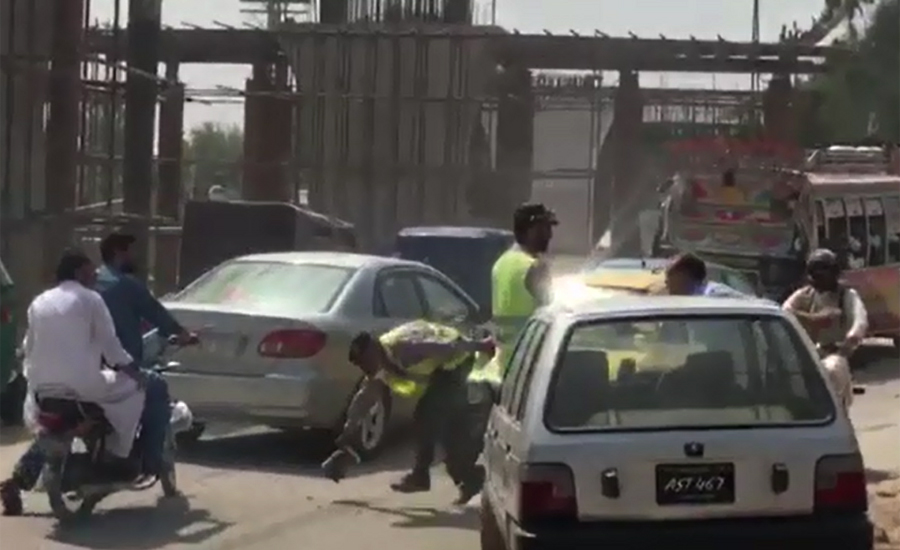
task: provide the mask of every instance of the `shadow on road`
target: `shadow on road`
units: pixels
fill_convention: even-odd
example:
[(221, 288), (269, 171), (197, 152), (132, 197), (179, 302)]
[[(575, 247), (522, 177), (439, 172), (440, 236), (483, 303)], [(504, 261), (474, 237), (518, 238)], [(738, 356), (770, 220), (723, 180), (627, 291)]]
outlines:
[(856, 382), (861, 384), (878, 385), (888, 383), (900, 379), (900, 352), (892, 346), (878, 345), (863, 346), (855, 352), (853, 358), (854, 370), (853, 375)]
[(865, 475), (866, 473), (866, 480), (868, 484), (878, 484), (884, 481), (898, 478), (900, 476), (900, 472), (886, 470), (866, 468)]
[[(315, 434), (300, 434), (275, 431), (247, 434), (229, 435), (208, 439), (202, 439), (186, 448), (179, 448), (179, 462), (222, 469), (241, 470), (251, 470), (257, 472), (300, 475), (318, 477), (322, 475), (319, 466), (334, 449), (333, 444), (328, 438)], [(394, 437), (387, 445), (383, 453), (369, 462), (359, 465), (350, 472), (352, 476), (402, 468), (410, 459), (404, 445)]]
[(175, 545), (188, 545), (201, 544), (229, 528), (232, 524), (215, 520), (206, 509), (190, 509), (185, 499), (161, 501), (157, 507), (116, 508), (105, 512), (99, 512), (83, 523), (69, 526), (59, 526), (48, 536), (50, 540), (70, 545), (97, 550), (147, 550)]
[(391, 522), (392, 526), (402, 528), (448, 528), (473, 530), (478, 528), (478, 509), (467, 507), (444, 510), (431, 507), (406, 507), (390, 508), (377, 506), (366, 502), (354, 500), (336, 500), (333, 505), (352, 507), (395, 517), (397, 521)]

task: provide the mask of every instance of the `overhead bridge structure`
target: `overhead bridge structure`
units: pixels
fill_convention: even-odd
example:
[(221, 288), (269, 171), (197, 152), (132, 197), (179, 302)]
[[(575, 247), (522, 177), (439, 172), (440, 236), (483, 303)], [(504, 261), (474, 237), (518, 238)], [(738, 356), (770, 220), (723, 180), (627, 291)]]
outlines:
[[(524, 34), (454, 19), (339, 21), (319, 13), (321, 24), (284, 22), (271, 30), (226, 28), (132, 28), (144, 33), (135, 41), (117, 22), (112, 29), (85, 28), (90, 18), (84, 0), (0, 0), (4, 6), (16, 3), (16, 26), (1, 30), (18, 38), (3, 42), (3, 93), (0, 165), (13, 164), (3, 175), (3, 227), (25, 228), (91, 203), (107, 203), (123, 196), (122, 213), (148, 219), (165, 218), (177, 225), (184, 192), (183, 115), (185, 102), (230, 100), (244, 102), (244, 156), (240, 165), (245, 199), (294, 201), (303, 191), (311, 207), (354, 222), (365, 248), (377, 249), (405, 224), (476, 223), (507, 225), (511, 208), (543, 189), (579, 185), (587, 199), (575, 200), (584, 212), (569, 223), (583, 233), (565, 246), (584, 249), (612, 225), (613, 239), (627, 247), (628, 230), (609, 215), (624, 212), (635, 189), (646, 186), (644, 143), (648, 128), (681, 120), (724, 119), (739, 111), (730, 105), (760, 110), (767, 135), (788, 140), (792, 132), (790, 76), (824, 72), (826, 58), (841, 52), (800, 43), (766, 44), (711, 40), (568, 34)], [(639, 73), (654, 72), (757, 73), (773, 75), (771, 87), (757, 99), (724, 92), (640, 88)], [(254, 70), (243, 89), (188, 90), (178, 77), (181, 65), (198, 63), (249, 64)], [(158, 143), (152, 190), (145, 179), (122, 176), (137, 173), (127, 158), (152, 153), (152, 143)], [(150, 40), (139, 65), (126, 66), (126, 51)], [(123, 143), (113, 130), (123, 108), (132, 114)], [(91, 123), (101, 112), (112, 113), (112, 127)], [(158, 126), (147, 125), (148, 117), (134, 113), (159, 110)], [(27, 31), (49, 27), (31, 47)], [(166, 65), (159, 75), (145, 69), (154, 61)], [(144, 97), (129, 96), (124, 90), (140, 85)], [(52, 252), (62, 241), (50, 239), (41, 248)], [(175, 284), (167, 274), (156, 275), (163, 286)], [(46, 126), (35, 125), (45, 111), (51, 113)], [(156, 255), (172, 257), (163, 245)]]

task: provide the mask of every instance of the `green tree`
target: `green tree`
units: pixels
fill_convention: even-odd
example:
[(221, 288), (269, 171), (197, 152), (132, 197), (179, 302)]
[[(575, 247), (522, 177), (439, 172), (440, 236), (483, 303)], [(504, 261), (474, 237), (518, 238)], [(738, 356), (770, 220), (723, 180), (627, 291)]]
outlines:
[[(831, 66), (828, 73), (811, 80), (807, 88), (811, 96), (811, 107), (802, 123), (805, 130), (803, 140), (807, 145), (838, 142), (857, 142), (866, 138), (900, 142), (900, 24), (900, 0), (880, 0), (861, 36), (848, 35), (845, 45), (851, 47), (852, 53), (829, 61)], [(843, 9), (856, 9), (863, 0), (846, 1), (851, 6)]]
[(855, 37), (857, 31), (855, 23), (857, 16), (861, 14), (866, 6), (874, 4), (876, 0), (825, 0), (824, 18), (846, 18), (849, 23), (849, 32)]
[(238, 126), (206, 122), (190, 130), (184, 145), (183, 156), (186, 167), (184, 181), (186, 188), (192, 190), (193, 197), (205, 197), (210, 187), (217, 185), (223, 186), (232, 194), (239, 195), (241, 188), (241, 163), (243, 156), (243, 132)]

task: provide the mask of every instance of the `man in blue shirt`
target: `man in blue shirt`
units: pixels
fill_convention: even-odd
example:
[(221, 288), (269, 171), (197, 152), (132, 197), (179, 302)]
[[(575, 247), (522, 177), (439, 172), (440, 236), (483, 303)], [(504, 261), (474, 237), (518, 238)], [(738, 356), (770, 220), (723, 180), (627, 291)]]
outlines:
[[(146, 321), (164, 337), (176, 336), (181, 344), (193, 343), (197, 337), (186, 331), (156, 299), (145, 285), (133, 275), (136, 269), (130, 250), (136, 239), (130, 234), (112, 233), (101, 241), (100, 248), (103, 266), (98, 269), (95, 289), (100, 293), (112, 317), (116, 333), (123, 347), (141, 368), (144, 352), (142, 322)], [(141, 430), (138, 442), (144, 459), (143, 474), (156, 475), (161, 469), (166, 432), (170, 418), (170, 400), (167, 382), (154, 372), (145, 370), (141, 377), (145, 392), (145, 405), (141, 421)], [(33, 444), (20, 459), (14, 469), (12, 477), (0, 484), (0, 494), (4, 515), (19, 515), (23, 512), (20, 491), (33, 489), (43, 467), (44, 457), (39, 445)]]
[[(98, 270), (95, 289), (100, 293), (110, 312), (119, 339), (124, 349), (136, 360), (144, 362), (144, 322), (156, 329), (162, 337), (176, 336), (182, 346), (191, 342), (196, 338), (184, 329), (152, 294), (146, 285), (133, 275), (137, 270), (131, 251), (136, 239), (130, 234), (115, 232), (103, 239), (99, 247), (103, 264)], [(170, 400), (167, 383), (160, 376), (150, 371), (144, 371), (146, 396), (139, 443), (143, 451), (145, 474), (155, 474), (159, 472), (167, 427), (170, 419)]]
[(675, 257), (667, 268), (665, 283), (670, 295), (698, 296), (733, 297), (747, 297), (746, 295), (725, 285), (712, 281), (708, 281), (705, 262), (694, 254), (686, 253)]

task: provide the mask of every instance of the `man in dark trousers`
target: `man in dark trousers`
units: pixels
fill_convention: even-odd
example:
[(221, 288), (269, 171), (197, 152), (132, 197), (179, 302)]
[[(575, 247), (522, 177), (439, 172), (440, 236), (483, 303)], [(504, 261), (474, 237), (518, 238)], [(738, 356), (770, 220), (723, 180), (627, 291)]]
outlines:
[(364, 417), (378, 399), (387, 391), (398, 397), (418, 398), (414, 417), (415, 459), (412, 471), (391, 486), (394, 491), (406, 493), (429, 491), (431, 486), (430, 471), (434, 458), (436, 443), (440, 441), (446, 453), (445, 462), (448, 473), (460, 492), (457, 503), (465, 503), (481, 490), (485, 473), (475, 464), (481, 447), (472, 453), (468, 428), (466, 378), (476, 353), (493, 351), (492, 341), (471, 341), (454, 328), (424, 321), (415, 321), (400, 326), (380, 337), (361, 332), (350, 345), (349, 359), (363, 371), (365, 377), (349, 408), (343, 432), (337, 441), (339, 454), (322, 465), (328, 475), (336, 481), (343, 477), (347, 456), (353, 454), (352, 445)]

